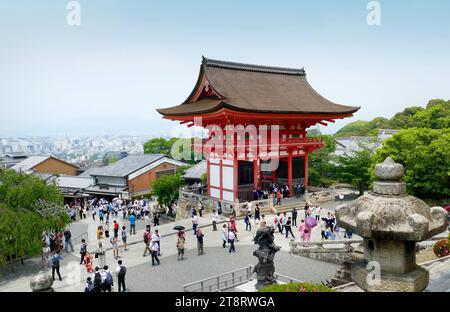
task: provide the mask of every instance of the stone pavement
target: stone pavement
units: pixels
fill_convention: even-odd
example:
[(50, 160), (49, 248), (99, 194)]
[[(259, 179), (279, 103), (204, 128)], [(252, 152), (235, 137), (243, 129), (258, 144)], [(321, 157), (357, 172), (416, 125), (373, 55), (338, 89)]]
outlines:
[[(162, 275), (158, 284), (161, 290), (169, 290), (173, 287), (192, 282), (251, 264), (256, 264), (256, 258), (252, 257), (252, 252), (256, 247), (252, 240), (257, 228), (252, 221), (252, 231), (246, 232), (243, 219), (237, 220), (238, 236), (239, 240), (236, 244), (237, 253), (230, 255), (218, 247), (222, 245), (221, 232), (222, 224), (218, 223), (218, 232), (212, 231), (211, 220), (211, 214), (206, 214), (198, 221), (205, 235), (204, 244), (206, 255), (196, 258), (196, 239), (191, 230), (192, 224), (190, 219), (180, 220), (173, 223), (163, 224), (157, 227), (152, 227), (152, 231), (158, 229), (162, 235), (161, 246), (161, 262), (168, 265), (152, 268), (151, 263), (151, 256), (143, 257), (144, 244), (142, 239), (145, 226), (144, 220), (138, 220), (136, 234), (127, 237), (130, 245), (128, 251), (121, 252), (120, 256), (128, 270), (130, 278), (127, 287), (135, 291), (155, 290), (150, 273), (148, 283), (143, 276), (147, 275), (147, 271), (154, 269), (163, 272), (178, 272), (171, 275)], [(289, 239), (276, 232), (276, 244), (281, 246), (280, 258), (290, 258), (295, 260), (276, 263), (277, 272), (303, 280), (313, 280), (311, 276), (317, 276), (321, 281), (331, 277), (335, 271), (334, 265), (289, 254)], [(80, 240), (74, 243), (75, 249), (73, 253), (62, 253), (65, 258), (61, 265), (62, 282), (55, 281), (54, 288), (58, 291), (82, 291), (88, 274), (83, 266), (79, 265), (79, 250)], [(9, 274), (0, 281), (0, 291), (30, 291), (29, 284), (30, 278), (40, 270), (36, 264), (40, 259), (26, 260), (26, 270), (16, 266), (20, 272), (13, 274)], [(90, 217), (71, 225), (74, 238), (84, 232), (88, 235), (88, 250), (94, 252), (97, 246), (96, 231), (98, 220), (94, 221)], [(176, 233), (173, 229), (174, 225), (182, 225), (186, 227), (186, 242), (185, 247), (189, 259), (180, 262), (178, 267), (176, 261)], [(111, 246), (108, 239), (103, 239), (104, 246), (108, 248), (106, 255), (106, 263), (115, 271), (117, 263), (112, 254)], [(322, 204), (322, 215), (336, 207), (336, 203)], [(321, 235), (317, 228), (312, 231), (312, 240), (319, 240)], [(269, 226), (273, 224), (274, 215), (267, 215), (266, 220)], [(119, 217), (118, 221), (129, 229), (129, 222)], [(303, 209), (299, 209), (298, 222), (304, 217)], [(293, 231), (298, 241), (299, 231), (294, 227)], [(188, 270), (184, 273), (178, 270), (184, 267)], [(99, 264), (94, 258), (94, 267)], [(221, 222), (226, 222), (225, 217)], [(298, 266), (292, 265), (298, 262)], [(171, 286), (161, 286), (162, 284)]]

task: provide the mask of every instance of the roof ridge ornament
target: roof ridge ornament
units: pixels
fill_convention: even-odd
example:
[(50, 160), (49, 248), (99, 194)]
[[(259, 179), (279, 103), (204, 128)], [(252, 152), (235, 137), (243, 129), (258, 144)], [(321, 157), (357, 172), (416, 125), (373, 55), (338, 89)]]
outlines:
[(226, 61), (209, 59), (203, 56), (202, 57), (202, 64), (207, 67), (214, 67), (227, 69), (248, 71), (268, 73), (279, 74), (291, 75), (306, 76), (306, 73), (304, 67), (299, 69), (295, 68), (291, 68), (270, 66), (243, 63)]

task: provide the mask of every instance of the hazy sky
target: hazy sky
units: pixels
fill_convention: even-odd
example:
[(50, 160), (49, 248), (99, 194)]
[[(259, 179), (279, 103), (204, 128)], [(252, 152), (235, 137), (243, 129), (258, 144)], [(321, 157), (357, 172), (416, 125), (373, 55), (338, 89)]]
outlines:
[(189, 0), (81, 0), (81, 26), (69, 26), (66, 21), (67, 0), (0, 0), (0, 136), (66, 134), (127, 134), (170, 135), (175, 122), (163, 121), (154, 108), (178, 105), (189, 95), (196, 81), (202, 54), (210, 58), (274, 66), (305, 67), (309, 81), (318, 92), (334, 102), (363, 107), (354, 117), (322, 129), (325, 133), (334, 132), (346, 123), (358, 119), (369, 120), (377, 116), (389, 117), (408, 106), (425, 106), (430, 98), (450, 98), (450, 1), (446, 0), (388, 0), (381, 1), (381, 26), (368, 26), (367, 18), (367, 0), (340, 1), (332, 0), (296, 1), (229, 0), (223, 1)]

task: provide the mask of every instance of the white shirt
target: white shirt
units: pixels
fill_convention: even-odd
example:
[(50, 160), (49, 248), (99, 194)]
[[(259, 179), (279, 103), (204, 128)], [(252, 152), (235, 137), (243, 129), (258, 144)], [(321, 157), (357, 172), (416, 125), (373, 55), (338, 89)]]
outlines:
[(213, 222), (217, 222), (219, 217), (218, 213), (216, 212), (212, 214), (212, 220)]
[(192, 221), (194, 224), (198, 224), (198, 218), (196, 214), (192, 219)]
[(250, 214), (252, 210), (252, 204), (253, 206), (252, 202), (248, 202), (250, 203), (247, 205), (247, 210)]
[(228, 239), (231, 240), (235, 240), (235, 233), (234, 235), (233, 231), (228, 231)]

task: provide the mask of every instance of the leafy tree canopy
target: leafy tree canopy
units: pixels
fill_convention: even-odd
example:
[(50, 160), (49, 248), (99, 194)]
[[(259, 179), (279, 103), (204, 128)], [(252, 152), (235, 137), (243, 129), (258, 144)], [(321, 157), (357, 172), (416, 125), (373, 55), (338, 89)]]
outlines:
[(175, 175), (167, 176), (162, 176), (156, 180), (152, 184), (152, 194), (156, 196), (160, 205), (170, 206), (178, 198), (179, 190), (183, 183), (180, 173)]
[(448, 198), (450, 193), (450, 155), (449, 151), (450, 141), (450, 129), (439, 129), (413, 128), (402, 130), (389, 139), (384, 142), (382, 148), (377, 149), (372, 161), (371, 170), (371, 178), (374, 179), (374, 168), (375, 164), (382, 162), (389, 156), (397, 162), (401, 163), (405, 168), (405, 174), (403, 179), (407, 186), (408, 193), (424, 199), (439, 199)]
[(17, 172), (13, 170), (0, 170), (0, 266), (5, 263), (6, 259), (22, 258), (28, 256), (38, 255), (42, 249), (41, 236), (44, 231), (55, 230), (61, 230), (70, 222), (70, 218), (63, 206), (63, 197), (58, 188), (54, 185), (48, 185), (42, 180), (35, 176)]
[(340, 129), (335, 135), (336, 137), (355, 136), (373, 136), (378, 134), (378, 129), (402, 129), (418, 127), (437, 129), (450, 128), (450, 100), (446, 101), (441, 99), (434, 99), (429, 101), (426, 108), (420, 107), (409, 107), (394, 115), (390, 120), (379, 116), (371, 121), (356, 121), (349, 124)]

